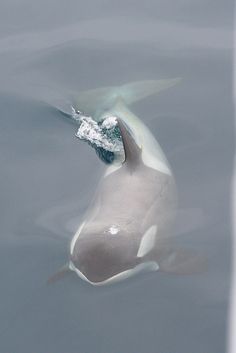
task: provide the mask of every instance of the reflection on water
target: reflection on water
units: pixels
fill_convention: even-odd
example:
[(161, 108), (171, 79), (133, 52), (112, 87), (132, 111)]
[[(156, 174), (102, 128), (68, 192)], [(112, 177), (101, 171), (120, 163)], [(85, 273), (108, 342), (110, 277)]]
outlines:
[[(134, 353), (174, 353), (225, 352), (225, 344), (230, 266), (230, 185), (233, 150), (233, 119), (231, 97), (231, 51), (230, 44), (232, 3), (180, 1), (172, 4), (153, 1), (136, 3), (132, 1), (117, 3), (113, 1), (99, 0), (95, 7), (92, 2), (43, 2), (32, 5), (26, 0), (20, 3), (13, 1), (1, 4), (0, 66), (1, 84), (0, 100), (1, 114), (0, 126), (1, 144), (1, 222), (0, 270), (2, 279), (0, 313), (0, 352), (115, 353), (125, 352)], [(139, 102), (133, 106), (134, 111), (147, 125), (160, 143), (169, 161), (175, 176), (179, 194), (178, 245), (195, 249), (208, 258), (209, 268), (206, 273), (196, 276), (175, 276), (163, 274), (147, 274), (112, 287), (94, 288), (81, 281), (73, 274), (52, 286), (46, 286), (47, 278), (67, 261), (69, 243), (93, 194), (104, 167), (92, 149), (75, 138), (77, 126), (68, 123), (54, 107), (63, 108), (66, 113), (70, 111), (70, 98), (75, 92), (103, 86), (118, 85), (137, 80), (166, 78), (183, 77), (182, 82), (174, 89)]]

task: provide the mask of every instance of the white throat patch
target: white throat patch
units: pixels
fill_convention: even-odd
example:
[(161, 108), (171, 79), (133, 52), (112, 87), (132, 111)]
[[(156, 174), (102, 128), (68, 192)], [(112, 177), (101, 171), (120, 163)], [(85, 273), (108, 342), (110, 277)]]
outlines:
[(113, 284), (126, 279), (139, 273), (155, 271), (159, 270), (159, 267), (157, 263), (152, 261), (143, 263), (138, 265), (132, 269), (129, 269), (111, 277), (101, 282), (93, 282), (88, 279), (87, 278), (81, 271), (77, 269), (71, 261), (70, 260), (69, 266), (70, 270), (74, 271), (80, 278), (91, 284), (95, 286), (100, 286), (104, 285)]

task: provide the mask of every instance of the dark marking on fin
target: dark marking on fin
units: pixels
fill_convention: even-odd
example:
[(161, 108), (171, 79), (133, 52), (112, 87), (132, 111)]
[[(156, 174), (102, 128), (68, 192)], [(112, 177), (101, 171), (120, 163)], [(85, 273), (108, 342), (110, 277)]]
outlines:
[(125, 162), (129, 168), (134, 169), (140, 163), (142, 150), (141, 149), (136, 142), (128, 129), (128, 128), (124, 122), (121, 118), (117, 118), (117, 123), (121, 134), (124, 147), (125, 155)]

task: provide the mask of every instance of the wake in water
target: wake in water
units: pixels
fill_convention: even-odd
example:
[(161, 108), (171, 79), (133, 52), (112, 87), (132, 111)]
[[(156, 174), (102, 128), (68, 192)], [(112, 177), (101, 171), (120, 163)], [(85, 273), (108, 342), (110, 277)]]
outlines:
[(81, 112), (75, 110), (72, 106), (71, 118), (76, 121), (79, 126), (76, 136), (77, 137), (82, 140), (85, 141), (94, 148), (100, 159), (104, 162), (108, 164), (112, 163), (116, 158), (120, 159), (124, 158), (124, 150), (121, 136), (120, 131), (118, 127), (116, 117), (112, 116), (105, 117), (101, 122), (97, 122), (90, 116), (88, 116)]

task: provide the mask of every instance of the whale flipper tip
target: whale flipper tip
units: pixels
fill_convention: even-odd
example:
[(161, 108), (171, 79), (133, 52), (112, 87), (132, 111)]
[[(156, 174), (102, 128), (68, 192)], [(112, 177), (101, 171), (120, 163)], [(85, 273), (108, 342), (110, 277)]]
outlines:
[(208, 262), (206, 257), (202, 255), (197, 254), (194, 250), (186, 249), (177, 249), (170, 252), (168, 256), (164, 260), (160, 261), (160, 271), (172, 274), (182, 275), (186, 275), (201, 274), (206, 272), (208, 268)]
[(67, 274), (71, 272), (71, 271), (68, 265), (67, 264), (65, 265), (58, 271), (48, 278), (46, 283), (48, 284), (46, 285), (50, 285), (64, 278)]

